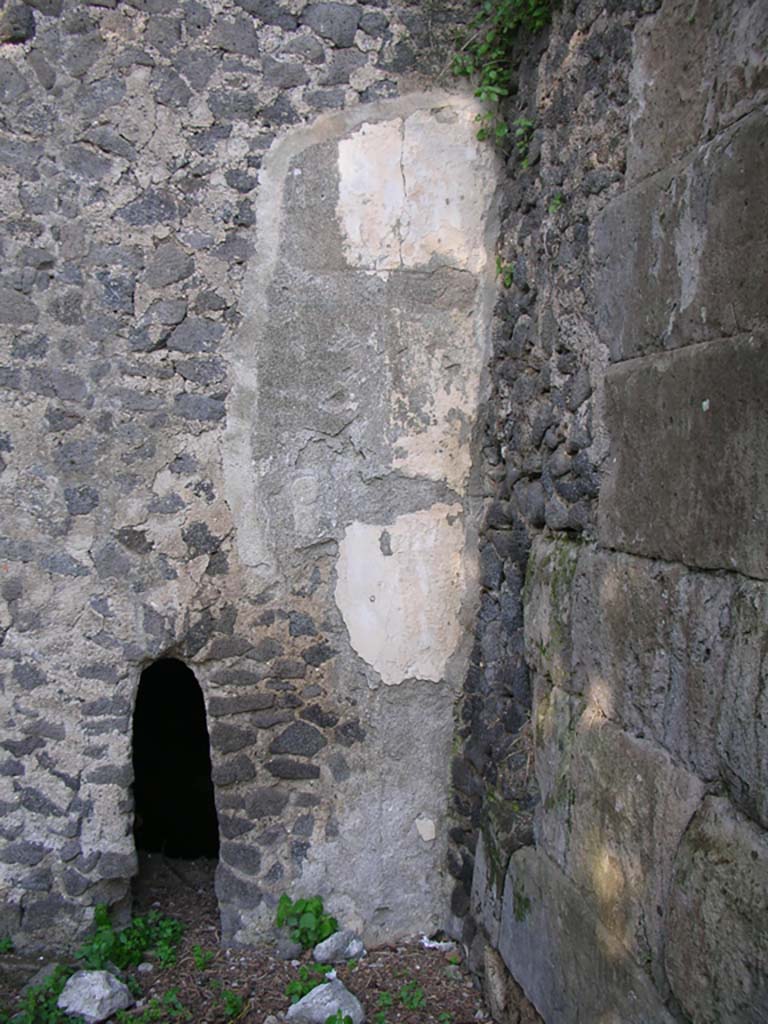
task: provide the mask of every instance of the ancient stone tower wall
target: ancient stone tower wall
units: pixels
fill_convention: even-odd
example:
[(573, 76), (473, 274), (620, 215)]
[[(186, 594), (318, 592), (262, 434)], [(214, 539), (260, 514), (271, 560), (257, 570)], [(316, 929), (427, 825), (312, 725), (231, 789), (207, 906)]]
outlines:
[(135, 868), (130, 724), (141, 670), (163, 655), (193, 668), (206, 700), (221, 844), (216, 884), (225, 941), (247, 942), (262, 935), (280, 893), (322, 894), (331, 909), (375, 942), (444, 923), (449, 766), (454, 704), (462, 685), (477, 602), (478, 414), (487, 386), (495, 222), (496, 156), (476, 140), (473, 101), (428, 87), (432, 41), (452, 30), (447, 11), (429, 21), (415, 5), (141, 0), (88, 3), (49, 1), (3, 9), (0, 60), (3, 265), (0, 293), (3, 344), (2, 671), (2, 930), (29, 944), (68, 942), (87, 924), (94, 903), (124, 904)]
[(766, 9), (759, 0), (564, 0), (539, 39), (522, 41), (508, 120), (529, 119), (532, 133), (501, 160), (475, 139), (473, 102), (439, 76), (463, 3), (143, 0), (13, 0), (0, 11), (2, 428), (0, 836), (0, 929), (31, 945), (72, 940), (98, 903), (125, 904), (134, 870), (131, 716), (141, 669), (167, 655), (192, 667), (206, 698), (222, 848), (216, 881), (226, 942), (259, 937), (280, 892), (317, 893), (372, 941), (443, 926), (464, 937), (500, 1021), (537, 1010), (547, 1022), (760, 1021), (768, 995), (766, 750), (766, 368)]
[(768, 19), (764, 3), (659, 3), (562, 5), (540, 54), (522, 56), (516, 110), (536, 123), (527, 158), (505, 190), (501, 247), (515, 278), (498, 320), (494, 361), (497, 491), (486, 521), (480, 618), (464, 704), (464, 750), (454, 761), (458, 822), (453, 834), (454, 912), (465, 916), (464, 931), (500, 1019), (518, 1021), (521, 989), (548, 1022), (760, 1021), (768, 1004), (768, 872), (766, 652), (768, 648), (768, 347), (765, 278), (768, 230)]

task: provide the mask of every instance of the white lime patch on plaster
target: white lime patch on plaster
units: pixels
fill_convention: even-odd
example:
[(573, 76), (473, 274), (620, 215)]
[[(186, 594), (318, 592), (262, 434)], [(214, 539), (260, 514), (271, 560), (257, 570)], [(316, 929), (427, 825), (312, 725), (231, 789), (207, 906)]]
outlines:
[[(338, 553), (335, 599), (347, 627), (352, 645), (357, 654), (377, 671), (386, 685), (398, 685), (409, 677), (437, 681), (444, 677), (447, 664), (461, 640), (460, 610), (465, 587), (464, 528), (461, 504), (436, 504), (426, 510), (402, 515), (387, 526), (354, 522), (347, 528)], [(384, 529), (388, 535), (388, 545), (379, 543)], [(382, 546), (392, 552), (385, 555)]]
[(436, 836), (436, 828), (434, 820), (425, 816), (420, 816), (415, 820), (415, 825), (421, 839), (425, 842), (431, 842), (435, 840)]
[(337, 215), (343, 228), (345, 258), (352, 267), (383, 270), (400, 268), (400, 222), (404, 212), (404, 187), (400, 164), (402, 143), (402, 120), (397, 119), (376, 123), (363, 123), (350, 137), (340, 140), (338, 148), (339, 192)]
[(423, 110), (415, 112), (405, 120), (402, 164), (405, 181), (406, 207), (401, 253), (403, 265), (413, 269), (436, 261), (478, 274), (486, 267), (487, 255), (484, 236), (495, 180), (493, 148), (476, 139), (475, 110), (464, 107), (454, 107), (435, 112)]
[(372, 124), (366, 122), (338, 144), (339, 195), (336, 213), (344, 236), (344, 256), (351, 267), (375, 270), (424, 268), (442, 265), (478, 273), (486, 267), (487, 253), (484, 236), (496, 179), (492, 147), (479, 143), (476, 137), (475, 108), (457, 104), (435, 110), (418, 110), (405, 118)]
[[(458, 493), (464, 493), (471, 468), (472, 456), (470, 433), (479, 403), (480, 384), (483, 365), (483, 351), (473, 336), (472, 323), (465, 315), (454, 318), (445, 348), (430, 353), (425, 346), (410, 353), (409, 365), (400, 375), (401, 389), (393, 391), (390, 400), (390, 414), (393, 423), (402, 430), (393, 443), (393, 467), (408, 476), (444, 481)], [(409, 393), (422, 393), (422, 413), (428, 417), (428, 422), (400, 417), (399, 410), (408, 407)]]

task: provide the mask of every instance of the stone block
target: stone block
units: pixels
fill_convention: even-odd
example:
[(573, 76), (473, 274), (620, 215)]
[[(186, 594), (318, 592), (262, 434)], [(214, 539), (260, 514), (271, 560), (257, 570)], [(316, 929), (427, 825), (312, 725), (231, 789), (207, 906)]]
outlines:
[(532, 848), (524, 848), (512, 855), (506, 876), (499, 950), (509, 970), (547, 1024), (580, 1024), (585, 1021), (606, 1024), (673, 1024), (673, 1020), (650, 980), (625, 947), (597, 919), (594, 906), (545, 854)]
[(705, 0), (693, 10), (686, 0), (673, 0), (662, 5), (656, 17), (643, 20), (634, 33), (634, 59), (630, 82), (630, 137), (627, 161), (627, 180), (632, 183), (671, 164), (693, 148), (700, 139), (707, 138), (765, 102), (768, 95), (768, 81), (763, 57), (768, 47), (768, 8), (759, 0), (751, 0), (735, 5), (724, 0)]
[(582, 546), (567, 540), (548, 541), (537, 538), (534, 542), (528, 562), (524, 591), (526, 657), (530, 666), (560, 687), (567, 689), (572, 687), (572, 663), (571, 619), (572, 587)]
[[(582, 554), (574, 581), (572, 623), (573, 645), (573, 685), (601, 714), (634, 733), (652, 738), (697, 775), (711, 782), (720, 778), (737, 807), (754, 820), (768, 828), (768, 714), (763, 643), (768, 617), (768, 586), (732, 575), (694, 572), (675, 565), (587, 548)], [(543, 714), (544, 700), (538, 699), (537, 721)]]
[[(660, 982), (664, 914), (675, 854), (685, 829), (704, 796), (705, 786), (698, 778), (676, 765), (665, 751), (650, 742), (632, 737), (588, 708), (574, 727), (572, 715), (560, 712), (560, 729), (553, 728), (545, 743), (543, 757), (551, 762), (565, 754), (551, 789), (547, 772), (541, 774), (542, 802), (537, 813), (537, 839), (542, 848), (583, 892), (592, 893), (592, 913), (605, 931)], [(561, 706), (569, 700), (565, 693), (558, 698)]]
[(597, 330), (613, 361), (625, 360), (650, 351), (668, 349), (765, 327), (768, 312), (768, 296), (761, 275), (753, 269), (765, 265), (768, 241), (768, 114), (755, 111), (697, 151), (684, 163), (660, 173), (613, 201), (594, 222), (595, 301)]
[(735, 812), (726, 799), (708, 798), (683, 838), (676, 862), (666, 947), (667, 972), (673, 990), (686, 1016), (700, 1024), (759, 1024), (765, 1020), (768, 1001), (768, 840), (764, 832)]
[(475, 862), (470, 900), (470, 912), (477, 923), (481, 925), (492, 946), (498, 946), (501, 915), (505, 865), (499, 863), (499, 850), (489, 850), (490, 843), (487, 843), (482, 831), (478, 837), (475, 853)]
[(720, 773), (717, 746), (718, 724), (730, 654), (731, 607), (737, 588), (735, 578), (688, 571), (685, 567), (594, 549), (584, 550), (574, 584), (572, 625), (574, 686), (607, 718), (620, 723), (635, 734), (651, 737), (704, 779), (713, 780)]
[[(705, 568), (733, 569), (753, 577), (768, 579), (768, 549), (764, 543), (768, 522), (768, 336), (764, 332), (635, 360), (611, 369), (606, 376), (606, 425), (613, 443), (602, 486), (598, 535), (603, 546)], [(751, 261), (748, 252), (738, 258), (738, 263)]]

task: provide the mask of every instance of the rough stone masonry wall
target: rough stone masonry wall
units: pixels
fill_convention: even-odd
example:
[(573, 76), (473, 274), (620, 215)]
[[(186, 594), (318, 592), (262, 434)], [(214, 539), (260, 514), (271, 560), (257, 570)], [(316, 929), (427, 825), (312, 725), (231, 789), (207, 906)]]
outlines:
[[(765, 273), (768, 255), (768, 12), (764, 4), (665, 0), (662, 4), (564, 3), (541, 53), (524, 58), (510, 120), (522, 113), (537, 121), (526, 170), (507, 186), (501, 242), (516, 279), (498, 319), (494, 367), (498, 486), (485, 533), (483, 602), (464, 709), (466, 741), (453, 766), (457, 797), (454, 912), (470, 911), (462, 926), (498, 1019), (556, 1022), (755, 1022), (765, 1020), (768, 1003), (768, 582), (768, 348)], [(529, 684), (532, 692), (530, 725), (524, 723)]]
[(484, 392), (495, 173), (493, 153), (475, 140), (473, 106), (456, 95), (426, 92), (441, 32), (453, 35), (450, 7), (391, 2), (307, 3), (303, 0), (29, 0), (9, 0), (0, 11), (0, 150), (2, 385), (1, 671), (3, 723), (0, 768), (0, 930), (22, 946), (76, 941), (99, 901), (125, 907), (136, 862), (132, 831), (131, 714), (141, 670), (159, 656), (177, 657), (193, 668), (206, 698), (222, 845), (216, 883), (225, 941), (247, 942), (263, 934), (279, 893), (322, 894), (332, 911), (375, 941), (438, 927), (444, 922), (446, 825), (453, 705), (462, 680), (476, 603), (477, 413)]

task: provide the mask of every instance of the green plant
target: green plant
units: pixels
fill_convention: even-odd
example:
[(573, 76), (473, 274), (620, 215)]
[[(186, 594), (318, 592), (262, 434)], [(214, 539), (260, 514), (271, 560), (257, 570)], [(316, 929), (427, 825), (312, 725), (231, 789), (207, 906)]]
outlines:
[(153, 952), (162, 968), (175, 964), (178, 944), (183, 933), (183, 924), (154, 910), (144, 917), (135, 917), (128, 926), (120, 931), (115, 931), (109, 919), (107, 906), (103, 904), (96, 906), (94, 916), (95, 932), (75, 954), (87, 969), (96, 970), (103, 969), (110, 963), (121, 969), (137, 966), (148, 952)]
[(426, 997), (422, 988), (415, 980), (411, 980), (402, 986), (399, 993), (400, 1002), (406, 1009), (413, 1010), (421, 1010), (425, 1008), (426, 1004)]
[(386, 1015), (383, 1010), (379, 1010), (374, 1013), (373, 1018), (373, 1024), (387, 1024)]
[(318, 896), (306, 899), (291, 900), (287, 894), (283, 894), (278, 902), (276, 918), (277, 927), (285, 925), (290, 929), (291, 938), (302, 945), (304, 949), (311, 948), (327, 938), (338, 930), (338, 921), (324, 911), (322, 899)]
[(10, 953), (14, 951), (14, 945), (12, 940), (9, 936), (5, 936), (0, 938), (0, 954)]
[(562, 193), (557, 193), (552, 199), (548, 205), (548, 210), (549, 214), (555, 214), (564, 205), (565, 199)]
[(353, 1024), (352, 1018), (348, 1015), (343, 1015), (341, 1009), (339, 1009), (334, 1013), (326, 1018), (325, 1024)]
[(496, 276), (500, 278), (504, 288), (510, 288), (514, 280), (514, 268), (512, 264), (506, 263), (502, 260), (501, 255), (496, 255)]
[(208, 950), (203, 950), (199, 944), (195, 944), (192, 948), (192, 954), (196, 968), (200, 971), (204, 971), (209, 967), (215, 956), (215, 952)]
[(68, 979), (74, 972), (73, 968), (59, 965), (44, 981), (28, 990), (20, 1002), (18, 1010), (10, 1019), (16, 1024), (82, 1024), (82, 1018), (69, 1016), (57, 1007), (57, 1001)]
[(529, 148), (534, 128), (534, 123), (531, 119), (521, 116), (516, 119), (513, 123), (515, 129), (514, 136), (515, 148), (520, 159), (521, 165), (524, 169), (528, 167), (528, 156)]
[(383, 1009), (387, 1009), (392, 1007), (394, 1002), (393, 996), (388, 992), (384, 991), (379, 994), (378, 1001), (378, 1006)]
[(503, 143), (509, 134), (509, 128), (498, 113), (499, 102), (509, 95), (514, 43), (520, 31), (537, 32), (547, 24), (550, 18), (550, 0), (475, 0), (476, 12), (469, 22), (466, 31), (457, 41), (457, 50), (452, 59), (452, 70), (455, 75), (471, 78), (476, 82), (475, 95), (485, 103), (488, 109), (478, 116), (480, 127), (477, 134), (479, 139), (492, 139), (498, 144)]
[(443, 1011), (439, 1013), (437, 1018), (438, 1024), (453, 1024), (453, 1014), (447, 1011)]
[(229, 989), (223, 989), (220, 994), (221, 1003), (227, 1021), (230, 1022), (235, 1020), (242, 1015), (245, 1007), (245, 1001), (243, 996)]
[(286, 985), (285, 992), (292, 1004), (297, 1002), (316, 987), (326, 982), (326, 974), (333, 970), (332, 965), (312, 964), (304, 964), (299, 967), (298, 976), (292, 980)]
[(159, 1022), (166, 1024), (169, 1018), (175, 1020), (191, 1020), (192, 1016), (190, 1012), (183, 1004), (180, 999), (176, 988), (172, 988), (161, 997), (157, 997), (150, 999), (146, 1007), (140, 1013), (121, 1010), (116, 1015), (117, 1024), (155, 1024)]

